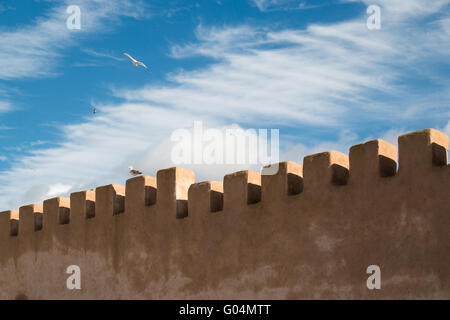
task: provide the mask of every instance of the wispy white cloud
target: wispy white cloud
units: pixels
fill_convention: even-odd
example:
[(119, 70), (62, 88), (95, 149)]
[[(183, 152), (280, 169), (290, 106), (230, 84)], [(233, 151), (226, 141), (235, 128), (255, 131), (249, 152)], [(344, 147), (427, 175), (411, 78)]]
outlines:
[[(449, 11), (444, 9), (444, 4), (427, 6), (414, 0), (415, 6), (406, 5), (403, 11), (399, 1), (384, 18), (381, 31), (371, 31), (366, 28), (365, 14), (347, 22), (324, 25), (311, 25), (305, 30), (273, 30), (248, 26), (216, 28), (200, 27), (197, 32), (198, 42), (173, 48), (173, 57), (181, 59), (196, 55), (213, 58), (213, 63), (196, 70), (175, 72), (169, 75), (169, 84), (159, 86), (151, 85), (137, 89), (120, 88), (114, 92), (125, 101), (114, 105), (96, 105), (98, 112), (96, 116), (77, 124), (59, 127), (63, 134), (58, 145), (48, 148), (32, 149), (28, 155), (14, 160), (10, 170), (0, 173), (0, 207), (6, 209), (31, 202), (42, 201), (55, 185), (71, 186), (71, 190), (85, 189), (108, 183), (123, 183), (127, 176), (127, 166), (131, 164), (149, 174), (154, 174), (158, 169), (170, 166), (170, 135), (173, 130), (192, 126), (193, 120), (202, 120), (210, 127), (221, 127), (236, 123), (243, 127), (299, 129), (302, 135), (281, 140), (285, 145), (282, 159), (300, 161), (299, 155), (331, 149), (346, 152), (349, 146), (366, 137), (354, 134), (355, 128), (368, 125), (391, 123), (391, 127), (408, 127), (407, 120), (425, 115), (436, 120), (448, 119), (450, 85), (446, 75), (429, 72), (429, 65), (436, 63), (446, 64), (450, 43), (442, 41), (448, 33)], [(222, 179), (223, 171), (233, 171), (234, 167), (219, 170), (203, 165), (193, 168), (201, 179)], [(308, 133), (318, 128), (332, 133), (336, 136), (319, 140)], [(425, 89), (410, 86), (411, 76), (426, 84)], [(439, 18), (440, 23), (426, 21), (431, 14)], [(390, 141), (395, 133), (379, 132)]]
[(104, 58), (111, 59), (117, 61), (121, 61), (126, 60), (118, 55), (108, 51), (102, 52), (87, 48), (82, 48), (81, 51), (91, 56), (99, 58)]
[(12, 129), (12, 128), (3, 124), (0, 124), (0, 130), (8, 130)]
[(8, 101), (0, 101), (0, 113), (4, 112), (11, 111), (13, 108), (12, 104)]
[[(175, 87), (153, 88), (127, 92), (121, 96), (133, 100), (167, 103), (178, 108), (188, 109), (192, 112), (214, 113), (234, 121), (250, 118), (252, 114), (257, 114), (259, 123), (264, 118), (288, 124), (292, 122), (313, 125), (335, 125), (344, 123), (350, 110), (354, 119), (375, 118), (405, 118), (415, 116), (425, 109), (429, 110), (439, 102), (448, 101), (446, 91), (439, 88), (447, 80), (439, 74), (429, 73), (425, 65), (433, 61), (444, 61), (449, 44), (440, 42), (446, 31), (441, 25), (427, 24), (403, 26), (404, 22), (387, 22), (381, 31), (373, 32), (366, 28), (365, 17), (353, 21), (329, 25), (310, 25), (307, 30), (284, 30), (275, 32), (243, 26), (220, 29), (199, 27), (196, 34), (201, 43), (173, 47), (172, 53), (175, 58), (184, 58), (194, 55), (211, 57), (219, 61), (210, 67), (193, 73), (180, 73), (170, 76)], [(412, 76), (433, 86), (433, 94), (420, 91), (411, 92), (407, 84)], [(225, 107), (219, 111), (209, 106), (218, 103)], [(436, 110), (435, 117), (442, 115), (442, 110)]]
[(70, 65), (73, 67), (98, 67), (111, 66), (116, 61), (124, 61), (125, 59), (120, 56), (120, 51), (119, 53), (108, 50), (101, 51), (95, 50), (88, 48), (79, 49), (88, 56), (88, 59), (75, 62)]
[(308, 155), (331, 150), (338, 151), (347, 154), (350, 147), (353, 145), (361, 142), (359, 136), (350, 130), (346, 129), (339, 130), (335, 137), (329, 137), (320, 141), (306, 141), (306, 139), (299, 139), (301, 143), (290, 140), (291, 142), (286, 145), (280, 156), (280, 160), (284, 161), (288, 160), (302, 163), (304, 157)]
[[(384, 134), (379, 137), (378, 138), (388, 142), (394, 145), (397, 145), (398, 137), (401, 135), (406, 133), (406, 129), (403, 127), (399, 127), (401, 128), (393, 128), (385, 132)], [(375, 139), (378, 137), (371, 137), (371, 139)]]
[(6, 11), (12, 10), (16, 10), (15, 9), (12, 5), (8, 4), (6, 4), (2, 3), (1, 5), (0, 3), (0, 13), (2, 13)]
[(61, 184), (57, 183), (59, 184), (51, 185), (50, 185), (46, 194), (47, 197), (54, 197), (63, 194), (67, 193), (72, 187), (71, 185), (67, 185)]
[(442, 129), (443, 132), (449, 136), (450, 136), (450, 119), (446, 126)]
[(29, 25), (10, 31), (0, 31), (0, 75), (0, 79), (33, 78), (51, 75), (55, 70), (63, 54), (63, 50), (74, 45), (77, 38), (87, 34), (104, 31), (111, 27), (106, 22), (116, 20), (121, 16), (138, 18), (145, 15), (145, 5), (142, 1), (118, 0), (99, 0), (95, 1), (81, 0), (76, 2), (81, 10), (81, 30), (69, 30), (66, 25), (66, 20), (69, 16), (66, 12), (67, 5), (74, 4), (70, 1), (62, 1), (63, 4), (53, 8), (43, 16), (39, 17)]
[(304, 10), (316, 8), (322, 6), (322, 5), (313, 4), (312, 5), (313, 1), (305, 2), (307, 1), (293, 0), (250, 0), (250, 3), (257, 7), (261, 11), (263, 12), (281, 10)]

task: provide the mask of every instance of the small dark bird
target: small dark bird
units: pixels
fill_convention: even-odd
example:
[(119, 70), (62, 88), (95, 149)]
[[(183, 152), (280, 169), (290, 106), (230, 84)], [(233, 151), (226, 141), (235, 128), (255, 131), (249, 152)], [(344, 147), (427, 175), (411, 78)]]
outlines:
[(93, 109), (93, 114), (96, 114), (96, 108)]
[(132, 176), (136, 176), (141, 174), (143, 173), (138, 170), (132, 169), (134, 168), (130, 165), (128, 168), (129, 168), (129, 172)]

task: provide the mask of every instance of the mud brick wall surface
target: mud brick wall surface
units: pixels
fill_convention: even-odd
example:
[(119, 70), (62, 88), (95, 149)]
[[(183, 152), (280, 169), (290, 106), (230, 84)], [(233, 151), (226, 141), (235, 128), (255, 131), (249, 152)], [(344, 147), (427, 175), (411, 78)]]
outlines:
[[(0, 299), (308, 299), (323, 299), (450, 298), (450, 168), (447, 163), (449, 138), (439, 131), (429, 129), (400, 136), (397, 147), (381, 140), (374, 140), (351, 147), (348, 156), (333, 150), (304, 157), (303, 165), (292, 162), (282, 162), (276, 175), (266, 175), (251, 171), (243, 171), (226, 175), (222, 181), (194, 182), (194, 172), (178, 167), (158, 171), (157, 177), (140, 176), (127, 180), (125, 186), (111, 185), (99, 187), (94, 191), (73, 192), (69, 198), (55, 198), (36, 204), (22, 206), (19, 210), (0, 212)], [(381, 290), (368, 290), (366, 267), (376, 264), (381, 268)], [(77, 264), (81, 270), (81, 290), (68, 290), (66, 267)]]

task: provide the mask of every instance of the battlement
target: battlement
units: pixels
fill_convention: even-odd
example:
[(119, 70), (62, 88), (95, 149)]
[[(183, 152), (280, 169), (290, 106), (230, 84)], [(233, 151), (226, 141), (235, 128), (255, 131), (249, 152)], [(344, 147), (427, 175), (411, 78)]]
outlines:
[[(381, 140), (374, 140), (351, 147), (348, 156), (335, 150), (306, 156), (303, 165), (288, 161), (280, 163), (277, 175), (267, 175), (248, 170), (229, 174), (221, 181), (196, 182), (192, 171), (177, 167), (157, 171), (157, 177), (141, 176), (128, 179), (125, 185), (105, 185), (92, 190), (72, 193), (69, 198), (59, 197), (20, 207), (18, 211), (0, 212), (0, 297), (59, 298), (370, 298), (450, 298), (450, 170), (447, 164), (449, 138), (439, 131), (428, 129), (399, 136), (397, 172), (397, 147)], [(382, 268), (383, 289), (371, 291), (366, 288), (366, 267), (375, 263)], [(66, 289), (66, 268), (70, 265), (79, 265), (82, 273), (82, 290)]]

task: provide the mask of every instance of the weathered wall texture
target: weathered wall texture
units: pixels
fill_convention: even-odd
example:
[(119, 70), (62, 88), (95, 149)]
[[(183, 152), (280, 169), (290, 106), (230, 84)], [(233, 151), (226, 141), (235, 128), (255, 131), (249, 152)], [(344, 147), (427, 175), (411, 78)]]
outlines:
[[(70, 199), (56, 198), (44, 201), (43, 205), (26, 205), (19, 210), (0, 213), (0, 298), (57, 299), (138, 299), (181, 298), (233, 299), (374, 298), (450, 298), (450, 168), (447, 162), (449, 140), (447, 136), (435, 130), (424, 130), (399, 137), (399, 171), (396, 170), (397, 148), (379, 139), (351, 147), (349, 156), (333, 151), (307, 156), (302, 165), (291, 162), (281, 163), (278, 175), (267, 176), (251, 171), (242, 171), (225, 176), (224, 181), (194, 183), (194, 173), (180, 167), (158, 171), (157, 178), (142, 176), (129, 179), (124, 186), (110, 185), (71, 194)], [(77, 264), (81, 269), (81, 290), (67, 290), (66, 285), (66, 267)], [(368, 290), (366, 268), (373, 264), (381, 266), (382, 290)]]

